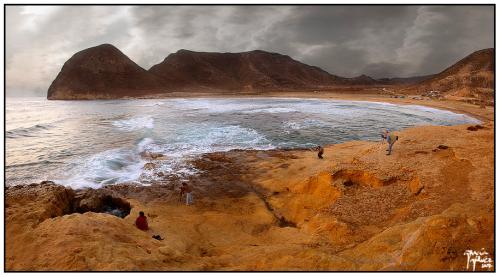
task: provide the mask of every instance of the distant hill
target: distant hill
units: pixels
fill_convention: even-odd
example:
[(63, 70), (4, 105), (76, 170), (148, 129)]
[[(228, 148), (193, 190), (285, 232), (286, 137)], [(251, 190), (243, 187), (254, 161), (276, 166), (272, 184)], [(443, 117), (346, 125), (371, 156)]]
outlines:
[(378, 84), (395, 85), (407, 85), (416, 84), (432, 78), (433, 76), (434, 78), (434, 73), (430, 75), (419, 76), (402, 78), (401, 77), (391, 78), (385, 78), (378, 79), (376, 80), (380, 83)]
[(422, 81), (414, 86), (410, 87), (411, 90), (415, 90), (420, 93), (424, 93), (428, 91), (437, 91), (446, 96), (479, 98), (480, 97), (492, 98), (494, 87), (494, 49), (490, 48), (477, 51), (471, 54), (439, 73), (426, 80)]
[(168, 83), (140, 67), (115, 47), (109, 44), (105, 44), (83, 50), (75, 54), (65, 63), (60, 72), (49, 88), (47, 98), (50, 99), (106, 99), (128, 97), (133, 97), (155, 93), (165, 92), (169, 86)]

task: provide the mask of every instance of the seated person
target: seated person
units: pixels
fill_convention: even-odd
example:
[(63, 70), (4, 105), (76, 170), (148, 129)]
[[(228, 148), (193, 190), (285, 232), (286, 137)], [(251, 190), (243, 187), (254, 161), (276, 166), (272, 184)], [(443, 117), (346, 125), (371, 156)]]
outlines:
[(136, 220), (135, 224), (137, 228), (141, 230), (146, 231), (150, 228), (148, 226), (147, 218), (142, 210), (139, 212), (139, 216)]
[[(137, 228), (144, 231), (148, 231), (149, 234), (152, 234), (153, 231), (149, 228), (147, 220), (147, 218), (142, 210), (139, 213), (139, 217), (136, 220), (135, 224)], [(159, 235), (153, 235), (152, 237), (157, 240), (163, 240), (163, 238)]]

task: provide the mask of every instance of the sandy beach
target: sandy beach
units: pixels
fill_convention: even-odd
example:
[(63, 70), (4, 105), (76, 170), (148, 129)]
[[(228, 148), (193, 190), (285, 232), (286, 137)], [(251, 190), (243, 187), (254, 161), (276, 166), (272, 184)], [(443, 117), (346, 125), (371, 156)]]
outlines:
[[(290, 97), (356, 100), (427, 106), (470, 115), (482, 121), (482, 126), (467, 129), (472, 125), (414, 127), (396, 132), (400, 138), (390, 156), (385, 155), (387, 144), (383, 142), (356, 141), (325, 146), (324, 159), (317, 159), (316, 152), (308, 149), (286, 150), (243, 150), (206, 154), (191, 163), (203, 172), (192, 176), (189, 182), (194, 191), (194, 205), (188, 207), (178, 200), (180, 180), (165, 180), (146, 187), (129, 184), (111, 185), (95, 191), (77, 191), (52, 183), (10, 187), (6, 188), (6, 270), (241, 270), (245, 271), (292, 270), (361, 271), (372, 270), (405, 270), (472, 271), (463, 252), (468, 250), (487, 251), (494, 260), (494, 109), (448, 100), (395, 99), (385, 95), (320, 92), (316, 93), (280, 92), (274, 93), (229, 96), (234, 97)], [(122, 218), (105, 213), (89, 212), (75, 213), (75, 199), (86, 193), (93, 196), (85, 198), (90, 208), (102, 194), (131, 204), (130, 214)], [(160, 234), (165, 240), (159, 241), (151, 238), (151, 233), (140, 231), (133, 225), (139, 211), (144, 211), (154, 234)], [(188, 97), (225, 97), (229, 94), (193, 94)], [(478, 265), (475, 271), (495, 269)], [(180, 97), (174, 93), (168, 97)]]
[[(187, 98), (251, 98), (260, 97), (299, 98), (308, 98), (357, 101), (382, 102), (403, 105), (418, 105), (447, 110), (457, 113), (467, 114), (482, 121), (491, 121), (494, 117), (494, 111), (493, 107), (481, 108), (477, 105), (470, 104), (459, 101), (443, 99), (443, 100), (424, 98), (418, 95), (406, 95), (405, 98), (394, 98), (380, 90), (382, 89), (366, 88), (362, 89), (358, 88), (353, 91), (338, 91), (332, 92), (328, 91), (306, 92), (284, 92), (244, 93), (218, 93), (174, 92), (166, 94), (152, 95), (140, 98), (144, 99)], [(417, 97), (423, 98), (421, 100), (412, 98)]]

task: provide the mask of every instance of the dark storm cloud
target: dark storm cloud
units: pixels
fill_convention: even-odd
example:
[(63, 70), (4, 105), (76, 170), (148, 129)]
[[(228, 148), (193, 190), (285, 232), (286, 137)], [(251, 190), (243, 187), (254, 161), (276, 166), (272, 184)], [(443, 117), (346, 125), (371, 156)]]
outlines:
[(378, 78), (384, 77), (424, 75), (438, 72), (474, 51), (493, 46), (493, 6), (336, 6), (327, 6), (88, 6), (63, 6), (59, 7), (41, 6), (24, 7), (20, 6), (7, 6), (6, 45), (7, 86), (9, 93), (24, 91), (34, 91), (44, 94), (66, 60), (77, 51), (103, 43), (112, 43), (145, 69), (163, 60), (167, 55), (180, 49), (199, 51), (236, 52), (260, 49), (285, 54), (305, 63), (321, 67), (333, 74), (349, 77), (365, 74)]
[(262, 45), (278, 52), (282, 49), (305, 62), (317, 65), (335, 74), (351, 76), (367, 74), (377, 78), (384, 77), (422, 75), (436, 73), (473, 51), (493, 46), (493, 8), (484, 6), (374, 6), (363, 7), (357, 6), (334, 6), (327, 9), (320, 7), (309, 9), (296, 8), (293, 16), (284, 20), (275, 26), (274, 34), (286, 34), (272, 37), (269, 44), (265, 43), (266, 39), (262, 37)]

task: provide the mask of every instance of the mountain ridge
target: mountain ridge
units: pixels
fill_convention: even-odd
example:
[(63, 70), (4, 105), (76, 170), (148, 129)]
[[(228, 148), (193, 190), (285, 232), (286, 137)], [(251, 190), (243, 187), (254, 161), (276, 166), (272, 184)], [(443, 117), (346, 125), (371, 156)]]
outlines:
[(138, 65), (112, 44), (103, 44), (76, 52), (63, 66), (61, 70), (48, 89), (47, 99), (110, 99), (132, 97), (143, 97), (174, 92), (249, 92), (329, 90), (342, 87), (400, 86), (402, 91), (419, 93), (446, 85), (444, 80), (454, 74), (461, 75), (454, 81), (459, 82), (469, 72), (465, 69), (478, 69), (482, 73), (475, 75), (483, 86), (492, 87), (492, 77), (487, 74), (495, 67), (492, 59), (493, 49), (484, 49), (475, 52), (437, 74), (404, 78), (387, 78), (375, 79), (365, 74), (350, 78), (334, 75), (317, 66), (308, 65), (294, 59), (289, 56), (262, 50), (255, 50), (234, 53), (200, 52), (182, 49), (168, 55), (159, 63), (152, 66), (147, 70)]

